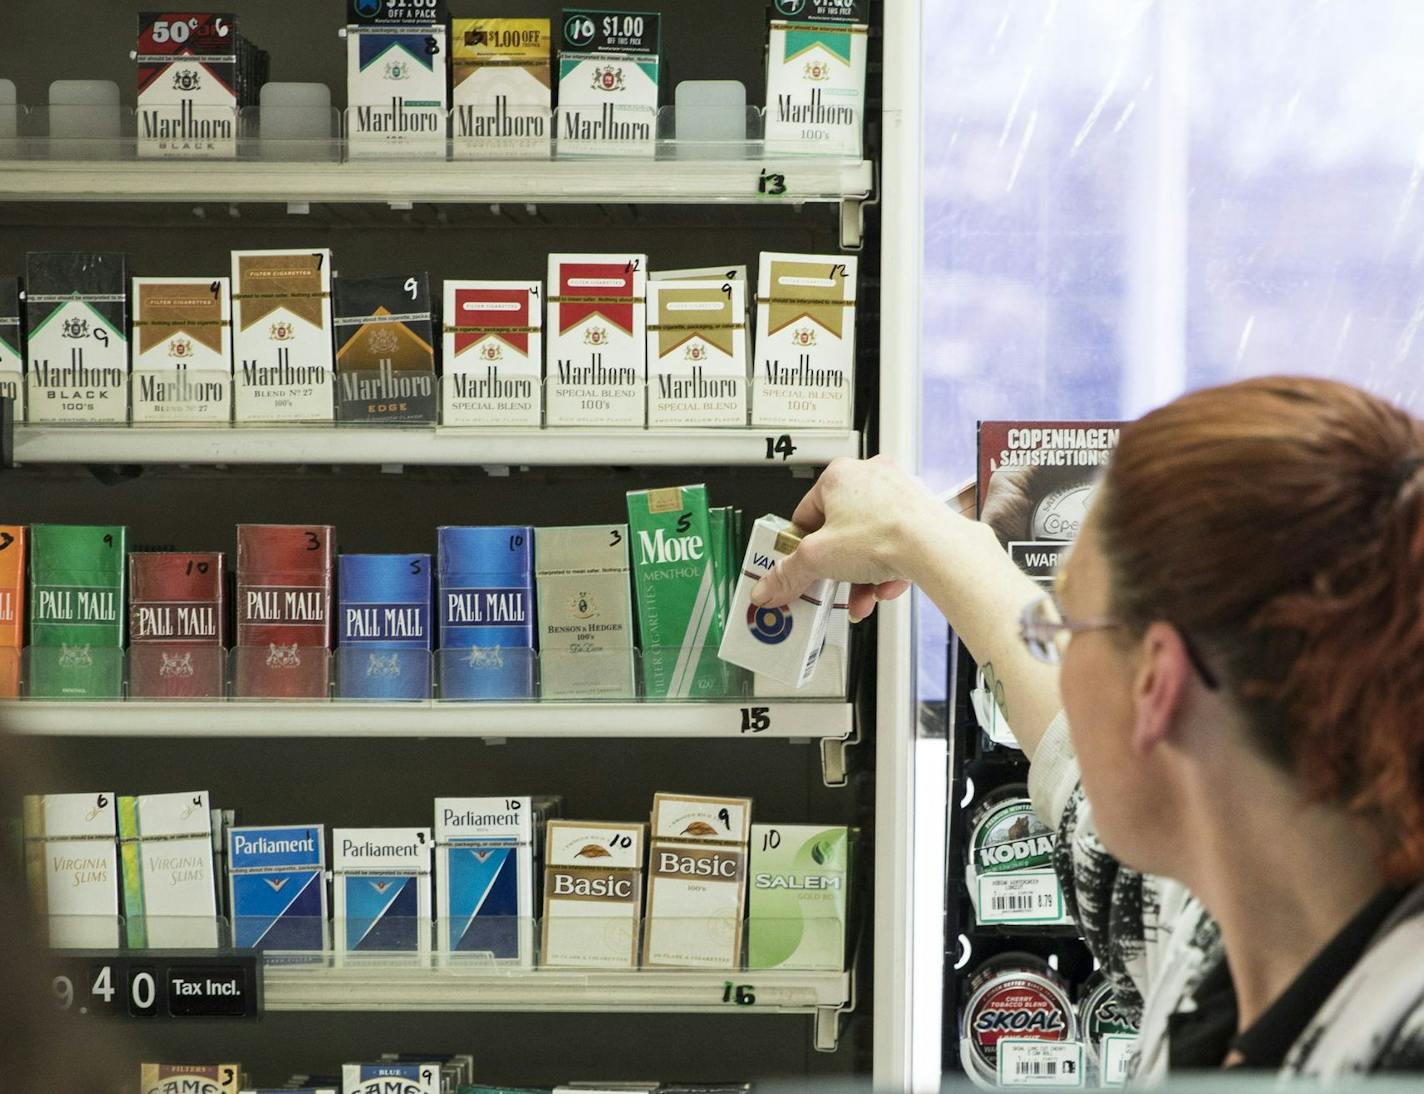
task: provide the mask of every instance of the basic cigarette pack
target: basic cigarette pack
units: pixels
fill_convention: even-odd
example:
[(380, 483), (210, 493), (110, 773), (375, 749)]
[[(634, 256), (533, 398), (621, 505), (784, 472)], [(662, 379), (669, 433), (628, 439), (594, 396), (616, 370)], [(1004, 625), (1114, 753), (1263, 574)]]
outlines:
[(865, 0), (774, 0), (769, 33), (767, 103), (764, 121), (767, 152), (791, 153), (800, 152), (859, 158), (861, 154), (868, 30)]
[(238, 525), (237, 530), (237, 638), (235, 684), (239, 696), (276, 698), (323, 697), (327, 694), (328, 651), (332, 635), (331, 616), (335, 546), (334, 528), (322, 525)]
[(634, 641), (629, 576), (628, 525), (595, 525), (537, 529), (535, 541), (535, 562), (540, 642), (541, 694), (546, 698), (626, 697), (634, 696)]
[(526, 698), (532, 696), (535, 668), (533, 619), (532, 528), (525, 526), (444, 527), (437, 528), (440, 620), (440, 695), (446, 699)]
[(753, 825), (751, 831), (751, 882), (749, 897), (747, 967), (834, 971), (844, 969), (847, 904), (849, 844), (847, 828), (810, 825)]
[(385, 699), (423, 699), (431, 697), (431, 647), (432, 561), (430, 555), (353, 554), (341, 556), (338, 574), (339, 695), (346, 698)]
[(229, 278), (134, 277), (133, 282), (133, 419), (135, 423), (202, 422), (227, 423), (231, 416), (231, 298)]
[(748, 799), (694, 797), (659, 793), (655, 796), (649, 857), (648, 921), (644, 944), (644, 966), (722, 968), (739, 967), (747, 877), (747, 852), (752, 802)]
[(228, 832), (229, 903), (235, 948), (287, 951), (325, 950), (327, 918), (324, 825), (285, 826), (233, 827)]
[(648, 426), (745, 426), (747, 419), (747, 358), (745, 281), (655, 280), (648, 282)]
[(645, 424), (646, 369), (646, 257), (639, 254), (550, 254), (549, 259), (549, 322), (547, 388), (547, 418), (549, 426), (641, 426)]
[(857, 259), (841, 255), (804, 255), (763, 252), (760, 258), (752, 426), (851, 428), (853, 408)]
[(442, 1094), (442, 1069), (437, 1061), (422, 1062), (389, 1062), (370, 1064), (343, 1064), (342, 1094)]
[(437, 408), (432, 305), (427, 272), (350, 278), (337, 277), (334, 281), (338, 415), (343, 420), (369, 422), (434, 423)]
[(24, 355), (18, 277), (0, 275), (0, 397), (12, 400), (12, 418), (15, 423), (23, 422), (25, 415)]
[(34, 525), (30, 530), (31, 562), (30, 695), (54, 698), (117, 698), (122, 694), (125, 580), (125, 530), (124, 526)]
[(23, 526), (0, 526), (0, 698), (15, 698), (20, 692), (22, 650), (25, 643), (25, 624), (28, 529)]
[(718, 655), (724, 660), (798, 688), (811, 681), (823, 649), (833, 605), (836, 583), (828, 579), (817, 580), (789, 606), (778, 608), (756, 606), (751, 601), (751, 591), (762, 578), (784, 562), (799, 545), (802, 533), (791, 522), (771, 514), (756, 520), (741, 568)]
[(48, 918), (49, 945), (53, 948), (114, 949), (119, 942), (119, 871), (115, 795), (111, 792), (83, 794), (54, 794), (24, 797), (23, 806), (26, 874), (30, 893), (38, 915)]
[(444, 158), (447, 121), (448, 46), (445, 24), (409, 28), (390, 26), (347, 26), (348, 147), (353, 157), (386, 156), (427, 156)]
[(237, 1064), (187, 1065), (159, 1063), (142, 1063), (140, 1069), (140, 1094), (238, 1094), (242, 1079), (241, 1067)]
[(435, 836), (437, 852), (437, 931), (440, 950), (448, 954), (467, 953), (485, 954), (497, 961), (527, 967), (533, 964), (534, 868), (533, 854), (537, 813), (530, 797), (492, 798), (440, 798), (435, 801)]
[(455, 158), (549, 158), (552, 126), (551, 99), (551, 29), (549, 19), (454, 19), (452, 30), (453, 95), (452, 109), (453, 143)]
[(123, 797), (117, 802), (127, 936), (129, 948), (210, 948), (218, 945), (216, 878), (213, 862), (211, 816), (207, 791)]
[(430, 830), (423, 828), (333, 829), (332, 858), (336, 949), (347, 952), (428, 951), (431, 910), (430, 882), (432, 855)]
[(126, 255), (114, 253), (103, 254), (43, 252), (26, 255), (27, 400), (28, 421), (50, 423), (126, 423), (128, 419), (128, 279)]
[(546, 860), (544, 883), (542, 965), (553, 967), (629, 968), (637, 965), (643, 898), (643, 871), (646, 830), (644, 824), (605, 823), (552, 820), (547, 825)]
[(447, 425), (539, 428), (542, 421), (543, 388), (542, 294), (539, 282), (446, 280), (444, 284), (444, 363), (442, 421)]
[(613, 155), (650, 156), (654, 154), (660, 86), (660, 15), (655, 13), (564, 9), (559, 52), (559, 105), (558, 146), (560, 155)]
[(234, 407), (236, 422), (330, 422), (333, 418), (331, 252), (322, 248), (308, 251), (262, 250), (232, 252), (232, 282), (235, 337)]
[(131, 696), (147, 698), (215, 698), (224, 695), (225, 664), (224, 641), (226, 586), (225, 556), (221, 553), (134, 552), (129, 555), (129, 689)]

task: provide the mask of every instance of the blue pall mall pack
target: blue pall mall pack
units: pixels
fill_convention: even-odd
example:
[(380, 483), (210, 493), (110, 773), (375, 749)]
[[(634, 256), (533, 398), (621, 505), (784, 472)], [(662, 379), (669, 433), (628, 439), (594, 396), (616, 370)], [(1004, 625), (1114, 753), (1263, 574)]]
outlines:
[(528, 526), (449, 526), (437, 528), (438, 543), (440, 698), (445, 699), (526, 699), (534, 695), (535, 672), (532, 555), (533, 529)]
[(417, 700), (430, 698), (432, 691), (431, 625), (432, 567), (429, 554), (341, 554), (338, 563), (338, 695), (342, 698), (393, 700)]

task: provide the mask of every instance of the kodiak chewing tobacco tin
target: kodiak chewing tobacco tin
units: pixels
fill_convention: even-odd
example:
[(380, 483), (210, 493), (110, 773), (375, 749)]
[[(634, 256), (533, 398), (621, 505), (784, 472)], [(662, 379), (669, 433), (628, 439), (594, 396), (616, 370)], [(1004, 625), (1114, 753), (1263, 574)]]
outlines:
[(133, 282), (133, 422), (138, 423), (227, 423), (231, 417), (231, 309), (230, 278), (134, 277)]
[(103, 254), (43, 252), (26, 255), (27, 398), (30, 423), (126, 423), (128, 419), (128, 280), (126, 255), (113, 253)]
[(444, 318), (442, 398), (442, 422), (447, 425), (539, 428), (542, 422), (543, 390), (542, 294), (539, 282), (445, 280), (444, 285)]
[(232, 252), (232, 277), (235, 335), (235, 419), (239, 424), (270, 422), (331, 422), (334, 417), (331, 278), (331, 251), (324, 249), (305, 251), (264, 250)]
[(427, 272), (334, 279), (334, 323), (336, 334), (338, 417), (344, 421), (434, 424), (437, 404), (432, 305)]

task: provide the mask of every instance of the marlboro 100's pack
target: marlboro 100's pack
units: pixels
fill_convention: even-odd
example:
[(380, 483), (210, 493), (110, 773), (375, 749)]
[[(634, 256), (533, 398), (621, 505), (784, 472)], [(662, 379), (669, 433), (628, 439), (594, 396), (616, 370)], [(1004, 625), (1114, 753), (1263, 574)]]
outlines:
[(549, 259), (549, 323), (547, 385), (547, 424), (551, 426), (641, 426), (645, 424), (646, 371), (646, 256), (638, 254), (550, 254)]
[(118, 698), (122, 695), (125, 581), (125, 527), (118, 526), (33, 525), (31, 531), (30, 695), (52, 698)]
[(857, 259), (848, 256), (763, 253), (760, 258), (752, 425), (850, 429), (853, 409)]
[(242, 1081), (241, 1067), (236, 1064), (213, 1064), (199, 1065), (156, 1063), (142, 1063), (140, 1073), (140, 1094), (171, 1094), (175, 1091), (193, 1092), (193, 1094), (238, 1094)]
[(868, 29), (865, 0), (773, 0), (768, 56), (769, 63), (765, 137), (768, 152), (803, 152), (860, 157), (863, 120)]
[(501, 962), (529, 966), (533, 963), (534, 868), (533, 847), (537, 835), (534, 802), (528, 797), (503, 798), (441, 798), (435, 800), (435, 836), (437, 851), (437, 913), (439, 948), (443, 953), (481, 953)]
[(533, 621), (532, 528), (525, 526), (438, 527), (437, 531), (440, 617), (440, 694), (443, 699), (482, 699), (527, 698), (533, 695), (535, 659)]
[(551, 820), (547, 827), (543, 914), (542, 965), (553, 967), (629, 968), (637, 965), (639, 930), (642, 914), (645, 825)]
[(431, 913), (430, 886), (432, 847), (428, 828), (339, 828), (333, 830), (333, 854), (334, 920), (337, 950), (350, 953), (405, 951), (426, 952), (429, 948), (429, 928)]
[(119, 873), (115, 795), (111, 792), (26, 796), (22, 805), (27, 886), (39, 917), (47, 919), (49, 945), (54, 948), (114, 949), (119, 941)]
[(413, 27), (381, 26), (347, 26), (348, 94), (347, 129), (349, 150), (353, 157), (418, 155), (444, 157), (447, 121), (448, 44), (444, 23)]
[(218, 946), (216, 882), (213, 858), (211, 818), (207, 791), (120, 797), (118, 815), (128, 944), (130, 948), (210, 948)]
[(337, 341), (338, 417), (350, 421), (415, 423), (433, 423), (436, 419), (436, 387), (433, 338), (433, 320), (428, 273), (416, 273), (335, 279), (334, 320)]
[(327, 923), (325, 832), (323, 825), (235, 827), (228, 831), (228, 865), (233, 941), (235, 948), (289, 951), (320, 950), (326, 949)]
[(21, 663), (25, 634), (25, 622), (28, 531), (23, 525), (0, 526), (0, 698), (14, 698), (20, 695)]
[(232, 280), (235, 335), (235, 418), (238, 423), (295, 421), (317, 422), (333, 420), (331, 266), (331, 251), (322, 249), (309, 251), (232, 251)]
[(541, 287), (538, 282), (445, 280), (444, 287), (444, 364), (442, 421), (446, 425), (540, 427), (542, 420), (543, 394), (543, 363)]
[(629, 585), (628, 525), (539, 528), (535, 534), (535, 561), (540, 639), (541, 695), (548, 698), (632, 697), (635, 693), (632, 612)]
[(339, 567), (338, 694), (344, 698), (385, 699), (427, 699), (432, 694), (431, 645), (432, 561), (430, 555), (342, 554)]
[(135, 552), (128, 556), (130, 593), (129, 612), (129, 692), (135, 698), (220, 698), (224, 693), (225, 664), (224, 637), (226, 579), (225, 560), (223, 553)]
[(751, 883), (749, 894), (747, 968), (783, 968), (801, 970), (838, 971), (844, 968), (848, 884), (849, 842), (847, 828), (812, 825), (753, 825), (751, 831)]
[(272, 698), (325, 697), (327, 693), (328, 651), (332, 638), (331, 611), (335, 535), (331, 526), (263, 525), (239, 525), (237, 529), (237, 636), (235, 688), (239, 696)]
[(660, 16), (656, 13), (567, 9), (563, 10), (559, 57), (559, 104), (558, 145), (560, 155), (654, 155), (659, 100)]
[(674, 280), (657, 279), (648, 281), (648, 426), (744, 426), (747, 420), (746, 281)]
[(28, 369), (28, 421), (35, 422), (127, 423), (128, 419), (128, 279), (126, 258), (123, 254), (43, 253), (26, 255), (26, 305)]
[(551, 33), (548, 19), (480, 19), (455, 19), (452, 30), (453, 94), (453, 143), (455, 158), (546, 158), (550, 155), (551, 115)]
[(12, 402), (12, 420), (17, 423), (24, 421), (25, 407), (24, 359), (19, 293), (19, 279), (13, 276), (0, 276), (0, 396)]
[(195, 278), (139, 277), (133, 278), (133, 420), (137, 423), (229, 422), (231, 415), (231, 315), (230, 282), (227, 277), (207, 279)]

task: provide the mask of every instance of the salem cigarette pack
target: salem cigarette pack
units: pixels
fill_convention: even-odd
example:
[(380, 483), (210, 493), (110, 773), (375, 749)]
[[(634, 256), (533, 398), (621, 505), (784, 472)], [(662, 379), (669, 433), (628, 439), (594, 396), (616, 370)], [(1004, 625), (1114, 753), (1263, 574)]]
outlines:
[(309, 251), (261, 250), (232, 252), (232, 282), (235, 335), (234, 410), (237, 423), (333, 421), (331, 251), (317, 248)]
[(543, 389), (542, 294), (539, 282), (446, 280), (444, 284), (444, 363), (442, 420), (445, 425), (539, 427), (542, 421)]
[(551, 31), (549, 19), (454, 19), (452, 30), (453, 96), (452, 110), (453, 146), (456, 159), (549, 158), (552, 127), (551, 96)]
[(447, 127), (448, 46), (445, 24), (406, 28), (391, 26), (347, 26), (348, 147), (352, 157), (409, 156), (444, 158)]
[(115, 795), (111, 792), (26, 796), (22, 804), (27, 884), (38, 915), (47, 917), (49, 944), (52, 948), (114, 949), (119, 943), (119, 870)]
[(427, 272), (347, 278), (334, 279), (334, 325), (336, 330), (338, 415), (342, 420), (368, 422), (435, 423), (437, 406), (432, 305)]
[(426, 952), (429, 948), (432, 846), (429, 828), (339, 828), (332, 830), (335, 948), (348, 953), (405, 951)]
[(231, 298), (229, 278), (135, 277), (132, 284), (134, 338), (133, 347), (133, 419), (135, 423), (227, 423), (231, 416)]
[(124, 903), (129, 948), (213, 948), (219, 944), (217, 920), (217, 884), (212, 851), (212, 827), (207, 791), (120, 797), (118, 804), (119, 837), (123, 868)]
[(322, 525), (238, 525), (237, 530), (237, 637), (235, 685), (238, 696), (277, 698), (323, 697), (327, 694), (328, 652), (332, 636), (331, 615), (335, 545), (334, 528)]
[(25, 624), (28, 529), (22, 525), (0, 526), (0, 698), (16, 698), (20, 693), (22, 651), (25, 644)]
[(235, 948), (287, 951), (322, 950), (326, 948), (327, 922), (325, 831), (322, 825), (235, 827), (228, 831), (228, 867), (233, 940)]
[(745, 281), (651, 280), (648, 284), (648, 426), (745, 426), (747, 419), (747, 357)]
[(533, 963), (534, 873), (533, 852), (538, 814), (530, 797), (501, 798), (440, 798), (435, 801), (435, 836), (437, 852), (437, 947), (447, 954), (470, 953), (483, 954), (499, 962), (528, 967)]
[(559, 100), (558, 149), (560, 155), (621, 155), (650, 157), (654, 154), (660, 86), (660, 14), (640, 12), (563, 9), (559, 55)]
[(541, 964), (548, 967), (630, 968), (637, 965), (643, 898), (643, 872), (646, 825), (630, 823), (607, 823), (552, 820), (547, 825)]
[(527, 526), (438, 527), (438, 552), (440, 632), (440, 692), (443, 699), (529, 698), (533, 695), (535, 660), (534, 654), (532, 554), (533, 529)]
[(751, 831), (751, 884), (749, 896), (747, 967), (831, 971), (844, 969), (848, 887), (849, 841), (847, 828), (812, 825), (753, 825)]
[(774, 0), (769, 34), (767, 98), (765, 133), (767, 152), (831, 155), (860, 158), (864, 111), (868, 24), (866, 0)]
[(224, 640), (226, 585), (225, 557), (222, 553), (134, 552), (128, 556), (130, 594), (129, 611), (129, 694), (137, 698), (219, 698), (224, 694), (225, 666)]
[(25, 420), (25, 403), (24, 356), (18, 277), (0, 275), (0, 396), (12, 402), (12, 419), (16, 424)]
[(549, 324), (547, 386), (547, 419), (549, 426), (641, 426), (645, 424), (646, 367), (646, 257), (639, 254), (550, 254), (549, 259)]
[(237, 1064), (188, 1065), (184, 1064), (142, 1063), (140, 1070), (140, 1094), (227, 1094), (237, 1094), (242, 1083), (241, 1067)]
[(537, 529), (535, 541), (535, 562), (540, 642), (541, 695), (546, 698), (630, 697), (635, 694), (634, 667), (634, 640), (629, 576), (628, 525), (592, 525), (588, 526)]
[(41, 252), (26, 255), (27, 400), (28, 421), (50, 423), (126, 423), (128, 419), (128, 279), (126, 255), (112, 254)]
[(118, 698), (122, 695), (125, 580), (125, 530), (124, 526), (33, 525), (30, 530), (31, 544), (30, 695), (51, 698)]
[(345, 698), (382, 699), (425, 699), (431, 696), (432, 674), (431, 644), (432, 562), (430, 555), (354, 554), (339, 557), (338, 695)]

